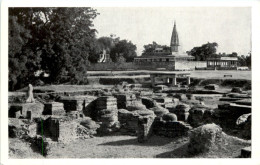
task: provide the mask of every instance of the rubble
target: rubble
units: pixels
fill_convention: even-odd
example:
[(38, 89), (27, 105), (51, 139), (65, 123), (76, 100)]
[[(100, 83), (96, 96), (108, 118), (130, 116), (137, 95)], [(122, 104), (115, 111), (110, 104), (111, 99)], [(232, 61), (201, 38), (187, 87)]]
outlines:
[(188, 152), (192, 153), (193, 154), (199, 153), (206, 152), (220, 148), (224, 145), (225, 141), (224, 137), (223, 139), (222, 128), (215, 124), (207, 124), (205, 125), (204, 125), (194, 129), (189, 133), (190, 141), (188, 145)]
[[(172, 138), (183, 136), (188, 139), (187, 135), (189, 134), (191, 139), (187, 150), (192, 153), (197, 153), (210, 151), (220, 147), (225, 141), (222, 130), (218, 125), (207, 123), (214, 123), (222, 125), (233, 123), (239, 134), (244, 138), (251, 139), (251, 96), (237, 88), (232, 89), (232, 93), (226, 94), (224, 99), (231, 99), (227, 105), (219, 105), (219, 109), (212, 109), (208, 107), (200, 100), (200, 104), (194, 97), (194, 92), (187, 89), (175, 90), (175, 93), (171, 90), (155, 93), (151, 92), (151, 88), (145, 88), (139, 85), (128, 84), (124, 82), (119, 85), (111, 93), (111, 89), (106, 89), (101, 92), (97, 93), (98, 97), (88, 95), (70, 92), (61, 94), (47, 94), (52, 99), (47, 99), (43, 101), (36, 95), (36, 103), (11, 103), (9, 106), (9, 138), (29, 139), (34, 149), (46, 157), (50, 153), (50, 149), (53, 144), (69, 143), (78, 139), (85, 139), (113, 134), (128, 135), (136, 136), (139, 143), (147, 142), (152, 135), (164, 136)], [(241, 157), (250, 157), (247, 151), (241, 150)], [(215, 86), (210, 90), (215, 90), (217, 86), (209, 84)], [(159, 86), (161, 91), (165, 86)], [(213, 99), (215, 96), (209, 96)], [(198, 127), (193, 130), (192, 127)], [(141, 92), (137, 91), (142, 88)], [(122, 92), (127, 91), (127, 94)]]
[(97, 134), (97, 129), (101, 126), (99, 125), (94, 121), (89, 118), (87, 118), (80, 122), (80, 125), (77, 126), (77, 134), (78, 138), (86, 139), (91, 138), (95, 135)]
[(49, 154), (50, 154), (51, 140), (48, 138), (44, 137), (46, 136), (43, 136), (38, 135), (34, 137), (31, 141), (31, 146), (37, 150), (41, 155), (46, 156)]
[(135, 135), (137, 134), (138, 126), (138, 121), (139, 115), (136, 113), (123, 109), (119, 109), (118, 112), (118, 118), (121, 125), (121, 127), (120, 131), (122, 134), (131, 135)]
[(117, 99), (111, 96), (103, 96), (98, 98), (96, 103), (97, 119), (98, 122), (101, 122), (100, 128), (98, 128), (98, 134), (103, 135), (111, 133), (119, 130), (120, 126), (120, 124), (118, 121), (118, 114), (117, 103)]

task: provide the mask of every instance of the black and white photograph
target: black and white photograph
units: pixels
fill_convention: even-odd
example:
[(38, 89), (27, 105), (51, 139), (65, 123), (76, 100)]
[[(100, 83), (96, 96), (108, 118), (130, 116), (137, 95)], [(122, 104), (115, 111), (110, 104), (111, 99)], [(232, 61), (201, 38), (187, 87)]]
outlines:
[(244, 158), (251, 159), (252, 141), (252, 93), (257, 92), (252, 90), (252, 61), (251, 56), (260, 56), (252, 51), (252, 6), (197, 6), (193, 7), (173, 6), (134, 7), (128, 6), (98, 6), (62, 7), (8, 6), (8, 40), (5, 41), (8, 46), (8, 68), (6, 81), (8, 92), (8, 106), (4, 110), (8, 115), (8, 148), (8, 159), (61, 159), (122, 158), (167, 158), (173, 160), (177, 158), (193, 158), (197, 159), (212, 158)]

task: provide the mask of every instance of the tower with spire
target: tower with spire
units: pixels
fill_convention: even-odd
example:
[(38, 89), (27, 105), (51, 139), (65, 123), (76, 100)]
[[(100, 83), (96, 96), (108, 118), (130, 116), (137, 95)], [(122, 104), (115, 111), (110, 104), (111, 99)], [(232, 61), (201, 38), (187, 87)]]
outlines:
[(172, 33), (170, 46), (171, 48), (171, 52), (174, 53), (179, 51), (178, 48), (180, 46), (179, 43), (179, 39), (176, 27), (176, 23), (174, 20), (174, 25)]

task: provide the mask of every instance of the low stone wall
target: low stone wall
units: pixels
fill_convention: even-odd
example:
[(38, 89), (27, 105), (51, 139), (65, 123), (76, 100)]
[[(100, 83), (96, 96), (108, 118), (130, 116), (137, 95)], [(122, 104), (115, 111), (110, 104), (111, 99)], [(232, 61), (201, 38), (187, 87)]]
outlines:
[(11, 104), (9, 110), (9, 118), (18, 118), (20, 117), (28, 119), (32, 119), (41, 116), (44, 108), (44, 105), (40, 103), (21, 103), (17, 104)]
[(64, 105), (64, 110), (65, 108), (66, 112), (75, 111), (80, 111), (84, 110), (87, 105), (91, 102), (97, 98), (94, 96), (62, 96), (59, 101), (60, 103), (61, 101)]

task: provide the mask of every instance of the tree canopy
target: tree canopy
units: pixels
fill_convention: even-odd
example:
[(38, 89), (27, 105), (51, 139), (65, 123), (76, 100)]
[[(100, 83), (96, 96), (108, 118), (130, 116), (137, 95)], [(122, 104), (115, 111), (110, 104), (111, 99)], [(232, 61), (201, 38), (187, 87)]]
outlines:
[(143, 46), (144, 48), (142, 55), (146, 55), (153, 54), (157, 47), (158, 48), (162, 48), (163, 52), (171, 53), (169, 52), (171, 52), (171, 48), (169, 46), (165, 45), (161, 45), (157, 44), (154, 40), (151, 44), (148, 44)]
[(71, 81), (77, 83), (81, 81), (86, 69), (87, 60), (89, 55), (93, 50), (96, 30), (93, 27), (92, 21), (98, 14), (95, 9), (89, 8), (9, 8), (9, 84), (10, 90), (22, 87), (34, 80), (34, 72), (40, 69), (49, 74), (49, 82), (58, 83), (62, 80), (62, 76), (66, 74), (69, 76)]
[(125, 60), (127, 62), (132, 62), (137, 55), (136, 52), (136, 47), (131, 41), (123, 40), (119, 40), (111, 50), (110, 55), (111, 58), (113, 62), (123, 61), (120, 58), (121, 55)]
[(216, 56), (217, 49), (218, 45), (216, 42), (211, 43), (207, 42), (209, 43), (203, 44), (203, 45), (199, 47), (195, 47), (189, 51), (187, 51), (187, 54), (194, 56), (196, 61), (205, 61), (208, 57), (212, 57)]
[(98, 61), (100, 53), (104, 50), (111, 55), (113, 62), (131, 62), (136, 56), (136, 46), (130, 41), (122, 40), (114, 35), (110, 35), (110, 37), (104, 37), (96, 38), (96, 31), (93, 26), (93, 21), (98, 14), (95, 9), (88, 7), (63, 8), (61, 7), (50, 7), (46, 8), (9, 8), (9, 53), (9, 90), (13, 90), (21, 88), (37, 80), (35, 73), (39, 71), (43, 73), (48, 73), (49, 78), (39, 77), (47, 83), (57, 83), (70, 82), (74, 84), (79, 84), (83, 82), (88, 67), (90, 63), (95, 63)]

